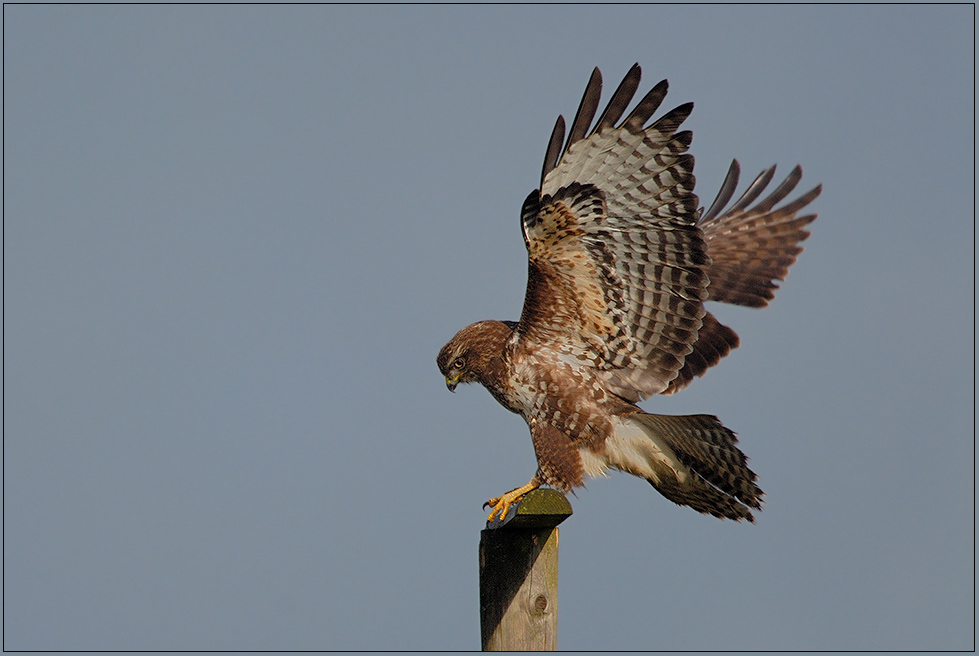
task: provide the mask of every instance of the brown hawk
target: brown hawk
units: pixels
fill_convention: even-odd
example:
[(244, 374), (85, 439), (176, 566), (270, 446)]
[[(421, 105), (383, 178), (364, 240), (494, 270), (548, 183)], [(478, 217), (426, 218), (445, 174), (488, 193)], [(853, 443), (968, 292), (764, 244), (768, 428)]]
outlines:
[(694, 157), (686, 153), (693, 137), (690, 131), (676, 131), (692, 110), (692, 103), (683, 104), (646, 125), (667, 94), (667, 80), (661, 81), (620, 121), (640, 82), (639, 64), (630, 70), (591, 131), (601, 93), (601, 73), (595, 68), (566, 139), (564, 118), (559, 116), (546, 151), (540, 189), (530, 193), (522, 207), (521, 226), (529, 260), (528, 285), (520, 321), (480, 321), (461, 330), (443, 347), (436, 361), (451, 391), (460, 383), (479, 382), (506, 408), (521, 415), (528, 423), (539, 467), (528, 483), (486, 503), (500, 519), (526, 493), (544, 484), (566, 492), (612, 467), (644, 478), (669, 500), (718, 517), (753, 521), (751, 509), (760, 509), (763, 494), (734, 434), (711, 415), (669, 416), (644, 413), (635, 403), (654, 394), (671, 394), (680, 390), (739, 345), (738, 336), (704, 309), (705, 300), (755, 307), (767, 306), (809, 234), (804, 228), (816, 215), (795, 215), (820, 194), (821, 186), (776, 209), (797, 185), (802, 173), (798, 165), (770, 195), (755, 203), (774, 176), (775, 166), (763, 171), (734, 204), (728, 207), (738, 182), (740, 165), (734, 160), (713, 204), (704, 212), (694, 192)]

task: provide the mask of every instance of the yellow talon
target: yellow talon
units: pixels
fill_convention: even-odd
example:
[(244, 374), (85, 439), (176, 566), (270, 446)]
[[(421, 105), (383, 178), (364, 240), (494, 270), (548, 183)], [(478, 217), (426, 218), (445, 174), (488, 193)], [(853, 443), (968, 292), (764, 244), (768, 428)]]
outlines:
[(499, 497), (493, 498), (486, 502), (483, 506), (493, 506), (492, 510), (487, 518), (487, 522), (493, 522), (495, 517), (499, 512), (499, 521), (504, 522), (510, 508), (519, 501), (529, 492), (541, 486), (536, 483), (530, 482)]
[(511, 496), (509, 494), (490, 499), (485, 505), (494, 507), (487, 518), (487, 522), (493, 522), (495, 516), (499, 513), (499, 519), (501, 523), (506, 517), (511, 506), (519, 501), (523, 495)]

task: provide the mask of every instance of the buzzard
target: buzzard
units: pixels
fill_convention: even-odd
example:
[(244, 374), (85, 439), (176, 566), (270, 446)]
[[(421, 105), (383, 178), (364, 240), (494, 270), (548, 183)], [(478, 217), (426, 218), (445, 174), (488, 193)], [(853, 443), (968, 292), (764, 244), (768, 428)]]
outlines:
[(493, 508), (487, 520), (504, 519), (510, 507), (531, 490), (546, 484), (565, 493), (612, 468), (642, 477), (671, 501), (720, 518), (753, 521), (752, 509), (760, 509), (763, 495), (733, 432), (712, 415), (669, 416), (646, 413), (635, 404), (655, 394), (671, 394), (685, 387), (740, 344), (737, 335), (704, 309), (706, 300), (764, 308), (799, 253), (814, 214), (796, 215), (821, 192), (821, 185), (776, 208), (796, 187), (803, 173), (798, 165), (769, 195), (756, 202), (773, 178), (775, 166), (762, 172), (738, 200), (728, 207), (739, 181), (740, 165), (734, 159), (714, 203), (704, 212), (694, 192), (694, 157), (687, 153), (693, 134), (677, 130), (692, 110), (692, 102), (681, 105), (648, 124), (667, 93), (667, 80), (657, 83), (621, 121), (641, 81), (638, 63), (631, 68), (592, 128), (603, 85), (599, 69), (594, 69), (566, 140), (564, 119), (559, 115), (547, 148), (540, 185), (523, 202), (520, 221), (529, 261), (527, 290), (520, 321), (482, 321), (463, 328), (441, 349), (436, 362), (451, 392), (461, 383), (479, 382), (506, 408), (521, 415), (529, 426), (538, 465), (530, 482), (487, 502)]

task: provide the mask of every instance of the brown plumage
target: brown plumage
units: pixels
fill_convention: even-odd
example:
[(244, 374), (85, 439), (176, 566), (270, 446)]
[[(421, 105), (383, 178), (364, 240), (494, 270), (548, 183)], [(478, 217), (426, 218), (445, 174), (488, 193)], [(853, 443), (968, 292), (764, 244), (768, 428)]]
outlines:
[(667, 94), (667, 81), (659, 82), (620, 123), (640, 83), (640, 68), (633, 66), (590, 131), (601, 94), (601, 73), (595, 68), (566, 140), (564, 119), (559, 116), (546, 151), (540, 188), (528, 195), (521, 212), (521, 226), (528, 253), (528, 286), (519, 322), (483, 321), (464, 328), (443, 347), (436, 361), (451, 391), (460, 383), (479, 382), (506, 408), (523, 416), (530, 429), (539, 467), (529, 483), (489, 502), (500, 517), (527, 491), (543, 484), (566, 492), (612, 467), (642, 477), (673, 502), (722, 518), (753, 520), (751, 509), (760, 509), (762, 494), (733, 433), (708, 414), (678, 417), (646, 414), (635, 404), (653, 394), (677, 392), (739, 345), (738, 336), (704, 310), (704, 301), (712, 300), (755, 307), (765, 307), (800, 251), (813, 215), (795, 216), (820, 193), (820, 186), (777, 209), (802, 178), (799, 166), (770, 195), (752, 206), (774, 176), (774, 167), (763, 172), (731, 207), (725, 209), (736, 190), (740, 169), (734, 161), (713, 205), (703, 212), (694, 193), (693, 157), (687, 153), (692, 133), (677, 130), (693, 108), (688, 102), (646, 125)]

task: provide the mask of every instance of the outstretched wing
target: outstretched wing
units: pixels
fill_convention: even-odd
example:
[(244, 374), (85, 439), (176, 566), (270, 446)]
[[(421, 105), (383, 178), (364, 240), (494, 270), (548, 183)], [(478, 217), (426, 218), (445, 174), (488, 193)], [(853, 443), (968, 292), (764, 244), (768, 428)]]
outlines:
[(778, 286), (775, 282), (784, 280), (789, 268), (803, 249), (798, 245), (810, 235), (804, 227), (816, 218), (815, 214), (795, 216), (821, 193), (821, 184), (781, 208), (774, 207), (793, 191), (802, 177), (802, 167), (796, 166), (782, 183), (766, 198), (749, 207), (763, 192), (774, 176), (775, 165), (763, 171), (732, 206), (724, 210), (737, 186), (740, 170), (738, 162), (734, 160), (715, 201), (697, 222), (708, 244), (708, 252), (713, 262), (707, 271), (710, 279), (709, 300), (753, 307), (765, 307), (772, 298)]
[(640, 101), (624, 121), (619, 122), (639, 85), (640, 67), (635, 64), (620, 85), (593, 129), (588, 132), (601, 95), (601, 74), (595, 68), (566, 141), (563, 117), (558, 119), (545, 157), (540, 190), (532, 192), (523, 205), (521, 221), (529, 258), (528, 287), (523, 312), (513, 338), (526, 347), (550, 349), (574, 366), (590, 368), (606, 385), (608, 390), (633, 402), (665, 390), (691, 351), (704, 315), (703, 302), (708, 296), (706, 244), (695, 224), (698, 201), (694, 194), (693, 157), (686, 153), (692, 133), (676, 131), (693, 107), (684, 103), (646, 127), (646, 123), (665, 97), (668, 83), (661, 81)]
[[(810, 235), (804, 228), (816, 218), (815, 214), (795, 216), (821, 193), (821, 184), (779, 209), (774, 207), (793, 191), (801, 179), (802, 167), (796, 166), (782, 183), (765, 199), (749, 207), (763, 192), (774, 176), (775, 165), (763, 171), (732, 206), (725, 211), (725, 207), (733, 196), (739, 180), (740, 166), (734, 159), (715, 201), (707, 211), (701, 213), (698, 223), (708, 244), (708, 253), (712, 261), (707, 270), (709, 279), (708, 300), (754, 307), (764, 307), (773, 299), (777, 281), (785, 280), (788, 269), (803, 249), (798, 245)], [(739, 344), (738, 335), (708, 313), (705, 317), (692, 353), (685, 358), (684, 365), (664, 393), (671, 394), (683, 388), (695, 377), (702, 375)]]

